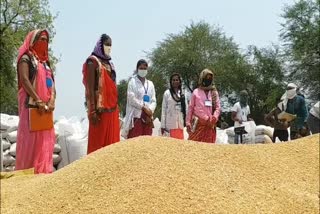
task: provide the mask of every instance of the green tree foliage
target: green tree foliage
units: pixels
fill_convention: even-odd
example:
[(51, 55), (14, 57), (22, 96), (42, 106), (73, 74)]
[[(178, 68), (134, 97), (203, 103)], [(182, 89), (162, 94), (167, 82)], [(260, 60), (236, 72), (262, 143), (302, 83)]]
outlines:
[(127, 94), (128, 81), (126, 80), (121, 80), (117, 86), (118, 94), (118, 102), (120, 110), (120, 114), (123, 118), (125, 116), (126, 110)]
[[(237, 94), (244, 89), (248, 90), (250, 97), (250, 103), (253, 117), (257, 123), (263, 123), (264, 113), (275, 106), (276, 97), (283, 93), (284, 70), (279, 47), (273, 47), (262, 49), (253, 46), (249, 48), (246, 54), (241, 54), (236, 43), (232, 39), (227, 37), (220, 29), (215, 28), (203, 22), (193, 23), (182, 32), (178, 34), (171, 34), (159, 44), (148, 56), (152, 62), (152, 70), (150, 79), (155, 83), (158, 105), (155, 116), (159, 117), (161, 109), (162, 96), (168, 85), (169, 76), (174, 72), (180, 73), (183, 79), (183, 84), (191, 91), (196, 88), (200, 72), (205, 68), (211, 68), (215, 73), (215, 83), (221, 96), (227, 95), (233, 93)], [(230, 98), (231, 105), (237, 100)]]
[(283, 27), (281, 37), (288, 57), (290, 62), (290, 69), (289, 78), (296, 82), (300, 83), (303, 88), (308, 89), (311, 98), (319, 99), (320, 83), (320, 29), (320, 17), (319, 12), (320, 4), (320, 0), (299, 0), (294, 4), (285, 8), (282, 17), (286, 20), (282, 25)]
[[(193, 23), (189, 26), (187, 26), (183, 32), (176, 34), (171, 34), (165, 39), (157, 45), (157, 46), (149, 55), (154, 72), (166, 77), (169, 77), (172, 73), (177, 72), (181, 74), (185, 86), (191, 91), (196, 88), (200, 72), (205, 68), (209, 68), (213, 70), (218, 77), (216, 83), (218, 86), (223, 82), (225, 85), (225, 80), (233, 76), (233, 74), (244, 68), (243, 65), (243, 59), (238, 50), (237, 46), (232, 39), (225, 36), (221, 29), (212, 27), (203, 21), (198, 23)], [(233, 85), (227, 83), (222, 89), (227, 89)]]
[(257, 124), (264, 123), (264, 113), (266, 113), (276, 106), (277, 98), (281, 97), (285, 91), (285, 86), (284, 82), (285, 78), (285, 72), (283, 59), (281, 55), (279, 47), (275, 46), (272, 46), (268, 48), (262, 48), (260, 49), (254, 46), (250, 46), (246, 56), (247, 60), (250, 65), (250, 75), (247, 81), (248, 81), (247, 89), (249, 93), (249, 98), (251, 113)]
[[(53, 23), (54, 17), (49, 10), (48, 0), (1, 0), (0, 18), (1, 16), (0, 25), (0, 97), (1, 113), (17, 114), (17, 90), (16, 67), (16, 58), (18, 49), (22, 44), (27, 33), (35, 29), (41, 29), (46, 28), (50, 33), (50, 39), (54, 38), (54, 32)], [(51, 64), (55, 63), (57, 59), (51, 55)]]

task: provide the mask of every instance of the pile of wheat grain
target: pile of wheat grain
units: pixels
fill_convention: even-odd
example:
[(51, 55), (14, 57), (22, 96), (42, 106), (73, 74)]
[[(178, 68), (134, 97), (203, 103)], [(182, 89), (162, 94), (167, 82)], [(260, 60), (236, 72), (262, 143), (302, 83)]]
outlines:
[(81, 159), (50, 175), (21, 175), (1, 180), (1, 213), (93, 213), (319, 213), (319, 134), (308, 137), (286, 143), (261, 145), (216, 145), (177, 140), (159, 137), (140, 137), (109, 146)]

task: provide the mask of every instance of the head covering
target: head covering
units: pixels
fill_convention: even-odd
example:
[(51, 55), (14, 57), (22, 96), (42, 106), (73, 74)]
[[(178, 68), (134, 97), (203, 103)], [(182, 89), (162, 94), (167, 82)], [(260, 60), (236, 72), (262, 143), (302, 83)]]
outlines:
[(138, 67), (143, 64), (146, 64), (148, 67), (148, 64), (146, 60), (142, 59), (141, 59), (137, 62), (136, 69), (137, 71), (138, 69)]
[(287, 86), (288, 89), (288, 87), (293, 88), (297, 88), (297, 85), (293, 83), (289, 83)]
[[(37, 29), (28, 33), (25, 39), (23, 44), (20, 46), (17, 61), (18, 64), (21, 58), (24, 54), (33, 55), (32, 50), (31, 52), (32, 47), (35, 42), (40, 36), (42, 33), (46, 33), (49, 41), (49, 34), (47, 30), (43, 30)], [(48, 61), (48, 57), (47, 55), (47, 59)]]
[[(289, 83), (287, 86), (286, 94), (286, 98), (289, 99), (293, 99), (297, 94), (297, 85), (296, 85), (293, 83)], [(291, 89), (288, 89), (289, 88)]]
[(203, 70), (200, 74), (198, 83), (199, 87), (200, 88), (204, 90), (211, 90), (215, 89), (214, 82), (213, 80), (212, 83), (210, 86), (205, 87), (203, 84), (204, 79), (205, 79), (208, 74), (211, 74), (213, 78), (214, 75), (212, 71), (206, 68), (206, 69)]
[[(30, 57), (31, 57), (35, 56), (32, 50), (32, 47), (35, 42), (39, 38), (42, 33), (46, 33), (49, 41), (49, 34), (47, 30), (43, 30), (37, 29), (28, 33), (26, 37), (25, 38), (24, 42), (20, 47), (18, 52), (17, 63), (17, 69), (18, 67), (19, 61), (21, 60), (22, 56), (26, 54)], [(18, 88), (22, 87), (21, 86), (19, 75), (19, 73), (17, 73), (18, 77)], [(48, 60), (48, 55), (47, 57), (47, 62)], [(39, 69), (38, 67), (37, 69)], [(18, 72), (18, 69), (17, 70)]]
[(106, 34), (102, 34), (97, 42), (95, 47), (92, 53), (92, 55), (96, 56), (97, 57), (102, 61), (106, 63), (108, 63), (109, 60), (111, 60), (111, 57), (104, 54), (103, 45), (106, 40), (111, 39), (111, 37)]
[(282, 100), (279, 104), (278, 102), (278, 107), (283, 111), (285, 111), (287, 107), (287, 104), (289, 99), (293, 99), (296, 95), (297, 85), (293, 83), (289, 83), (287, 86), (287, 88), (293, 88), (291, 89), (287, 89), (285, 93), (282, 95), (281, 100)]
[(240, 90), (240, 103), (241, 107), (246, 107), (248, 104), (248, 92), (246, 90), (242, 90), (241, 92)]

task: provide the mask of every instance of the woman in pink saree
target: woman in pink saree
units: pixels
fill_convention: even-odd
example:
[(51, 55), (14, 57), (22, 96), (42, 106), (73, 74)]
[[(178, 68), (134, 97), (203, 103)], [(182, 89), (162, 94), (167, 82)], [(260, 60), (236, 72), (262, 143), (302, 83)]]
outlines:
[(31, 131), (29, 125), (29, 106), (37, 107), (39, 112), (43, 113), (54, 110), (55, 104), (55, 88), (53, 76), (53, 72), (51, 71), (48, 59), (48, 49), (49, 33), (45, 30), (34, 30), (28, 34), (22, 46), (20, 47), (17, 62), (18, 85), (19, 124), (18, 127), (17, 143), (16, 158), (16, 170), (20, 170), (24, 169), (33, 168), (35, 173), (51, 173), (53, 168), (53, 158), (52, 158), (55, 141), (54, 127), (48, 130), (35, 131)]

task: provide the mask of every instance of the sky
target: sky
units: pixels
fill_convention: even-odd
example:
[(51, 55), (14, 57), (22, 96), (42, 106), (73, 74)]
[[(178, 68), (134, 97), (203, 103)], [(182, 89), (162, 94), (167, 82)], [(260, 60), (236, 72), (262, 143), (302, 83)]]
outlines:
[[(112, 37), (112, 49), (111, 56), (116, 68), (118, 82), (129, 77), (135, 68), (137, 61), (142, 58), (146, 58), (146, 54), (156, 48), (159, 42), (165, 40), (168, 34), (180, 33), (193, 22), (202, 21), (221, 28), (227, 37), (232, 37), (243, 51), (250, 45), (254, 45), (260, 48), (279, 43), (279, 36), (283, 20), (281, 16), (284, 6), (294, 4), (293, 0), (201, 0), (194, 1), (180, 0), (139, 0), (133, 1), (115, 0), (111, 1), (97, 0), (86, 1), (82, 0), (49, 0), (51, 14), (59, 14), (54, 22), (55, 31), (56, 33), (50, 46), (55, 54), (59, 59), (56, 69), (56, 86), (57, 92), (55, 116), (58, 120), (62, 116), (69, 118), (74, 116), (79, 118), (86, 117), (86, 112), (84, 106), (84, 87), (82, 83), (82, 65), (93, 49), (101, 34), (106, 33)], [(118, 96), (127, 96), (123, 94)]]

